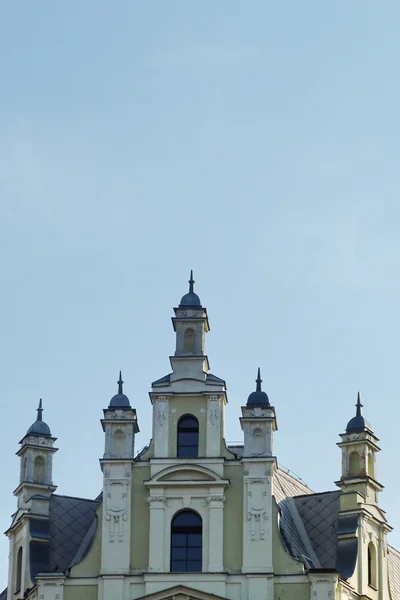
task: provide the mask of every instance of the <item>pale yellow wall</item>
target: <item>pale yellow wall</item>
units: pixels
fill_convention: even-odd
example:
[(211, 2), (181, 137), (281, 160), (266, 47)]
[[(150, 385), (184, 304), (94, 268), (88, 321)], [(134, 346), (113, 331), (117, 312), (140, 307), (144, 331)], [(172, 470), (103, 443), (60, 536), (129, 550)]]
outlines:
[[(272, 522), (273, 532), (273, 562), (274, 572), (276, 575), (299, 574), (303, 574), (304, 570), (303, 563), (294, 559), (285, 548), (284, 544), (279, 531), (278, 522), (278, 508), (274, 497), (272, 498), (273, 508)], [(287, 598), (291, 598), (293, 596), (287, 596)]]
[(96, 585), (64, 585), (64, 600), (97, 600), (98, 596), (98, 589)]
[(96, 577), (100, 574), (101, 556), (102, 516), (103, 507), (101, 503), (96, 512), (97, 518), (97, 527), (95, 537), (87, 556), (79, 563), (72, 568), (70, 575), (71, 578), (86, 577)]
[[(169, 413), (169, 457), (176, 457), (177, 453), (177, 424), (181, 416), (188, 414), (195, 416), (199, 423), (199, 457), (206, 457), (206, 430), (207, 408), (207, 398), (201, 395), (196, 397), (171, 397), (169, 403), (169, 408), (177, 411), (173, 414)], [(204, 410), (203, 414), (200, 413), (200, 409)]]
[(224, 472), (224, 478), (230, 480), (231, 484), (225, 491), (226, 501), (224, 505), (224, 532), (223, 549), (224, 555), (223, 560), (224, 568), (229, 569), (240, 569), (242, 566), (242, 551), (243, 529), (242, 525), (243, 497), (243, 469), (241, 463), (239, 466), (225, 465)]
[(287, 583), (283, 584), (278, 583), (274, 585), (274, 600), (309, 600), (310, 596), (310, 583), (303, 583), (291, 584)]
[(131, 568), (147, 570), (148, 566), (149, 552), (149, 506), (147, 500), (149, 494), (147, 489), (142, 483), (150, 479), (150, 465), (145, 466), (134, 466), (132, 477), (132, 521), (131, 544)]

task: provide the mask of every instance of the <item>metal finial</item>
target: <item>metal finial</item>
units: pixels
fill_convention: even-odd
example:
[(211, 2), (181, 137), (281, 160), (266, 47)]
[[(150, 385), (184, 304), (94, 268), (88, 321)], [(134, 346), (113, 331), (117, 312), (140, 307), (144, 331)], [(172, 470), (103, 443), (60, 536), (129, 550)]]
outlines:
[(260, 371), (260, 367), (258, 367), (258, 370), (256, 382), (256, 390), (257, 392), (261, 392), (261, 385), (262, 381)]
[(363, 405), (361, 402), (361, 397), (360, 392), (358, 392), (356, 408), (357, 408), (356, 412), (356, 416), (361, 416), (362, 414), (362, 409)]
[(192, 269), (190, 273), (189, 288), (189, 293), (192, 294), (194, 293), (194, 284), (195, 282), (193, 278), (193, 271)]
[(123, 394), (123, 383), (124, 383), (122, 379), (122, 373), (120, 369), (119, 375), (119, 379), (117, 383), (118, 383), (118, 394), (121, 395)]
[(42, 414), (43, 410), (42, 405), (42, 399), (40, 399), (39, 404), (37, 411), (37, 421), (42, 421)]

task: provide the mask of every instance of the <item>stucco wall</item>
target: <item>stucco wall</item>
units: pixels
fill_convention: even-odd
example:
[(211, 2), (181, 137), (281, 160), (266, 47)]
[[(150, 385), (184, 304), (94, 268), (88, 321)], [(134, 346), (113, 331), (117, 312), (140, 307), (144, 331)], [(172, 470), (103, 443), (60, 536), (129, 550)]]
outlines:
[(303, 563), (295, 560), (286, 549), (280, 534), (278, 524), (278, 508), (275, 499), (272, 497), (273, 527), (272, 526), (273, 542), (273, 561), (274, 573), (277, 575), (286, 575), (303, 574), (304, 570)]
[(138, 569), (147, 570), (148, 566), (149, 552), (149, 508), (147, 500), (148, 495), (148, 491), (143, 482), (150, 479), (150, 465), (141, 466), (135, 465), (133, 469), (132, 478), (132, 520), (131, 543), (131, 568)]
[(98, 589), (96, 585), (64, 585), (64, 600), (97, 600), (98, 594)]
[(224, 478), (230, 480), (231, 484), (225, 491), (226, 501), (224, 507), (224, 540), (223, 551), (224, 553), (223, 562), (225, 569), (240, 569), (242, 565), (242, 548), (243, 528), (242, 523), (243, 519), (242, 515), (243, 511), (243, 468), (240, 462), (238, 465), (226, 465), (224, 469)]
[(287, 583), (279, 583), (274, 585), (274, 600), (310, 600), (310, 583), (297, 583), (293, 584)]
[(97, 527), (95, 537), (87, 556), (79, 563), (71, 569), (70, 578), (86, 577), (96, 577), (100, 574), (101, 555), (102, 517), (103, 507), (101, 503), (96, 512), (97, 518)]

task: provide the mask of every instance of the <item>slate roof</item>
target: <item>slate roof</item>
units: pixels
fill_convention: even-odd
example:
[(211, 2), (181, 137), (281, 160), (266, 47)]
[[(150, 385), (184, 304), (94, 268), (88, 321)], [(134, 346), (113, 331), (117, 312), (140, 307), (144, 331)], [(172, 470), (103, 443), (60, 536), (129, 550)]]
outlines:
[[(92, 525), (92, 540), (94, 536), (93, 526), (96, 522), (96, 510), (99, 504), (98, 500), (91, 500), (53, 494), (50, 500), (50, 571), (56, 571), (63, 572), (69, 568), (82, 544), (91, 525)], [(86, 539), (88, 552), (91, 540)], [(81, 560), (85, 556), (82, 554)]]
[(400, 600), (400, 552), (391, 546), (388, 546), (388, 561), (389, 583), (392, 599), (393, 600)]
[(2, 591), (4, 592), (1, 592), (0, 596), (0, 600), (7, 600), (7, 588)]
[(321, 568), (336, 568), (337, 544), (337, 535), (339, 511), (339, 504), (340, 490), (321, 493), (295, 497), (294, 502), (314, 551), (318, 558)]

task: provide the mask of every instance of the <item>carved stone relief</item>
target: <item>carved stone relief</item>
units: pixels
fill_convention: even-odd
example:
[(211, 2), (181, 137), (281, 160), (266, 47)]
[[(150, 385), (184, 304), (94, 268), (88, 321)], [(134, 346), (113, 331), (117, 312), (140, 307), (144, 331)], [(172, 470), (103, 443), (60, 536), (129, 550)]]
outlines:
[(253, 541), (264, 539), (265, 533), (265, 528), (264, 521), (268, 519), (267, 507), (268, 485), (270, 480), (266, 477), (261, 478), (250, 478), (246, 480), (247, 490), (247, 520), (251, 522), (250, 531), (250, 539)]
[(156, 403), (157, 407), (156, 417), (159, 427), (163, 427), (167, 419), (168, 407), (168, 400), (167, 396), (159, 396), (157, 399)]
[(105, 483), (107, 492), (106, 495), (106, 519), (109, 523), (109, 538), (110, 542), (118, 541), (119, 542), (123, 540), (124, 534), (124, 524), (128, 519), (128, 492), (129, 480), (124, 478), (125, 479), (108, 479)]
[(215, 425), (218, 423), (220, 415), (220, 410), (219, 401), (218, 397), (211, 397), (210, 396), (208, 406), (209, 404), (209, 415), (208, 413), (210, 425)]

